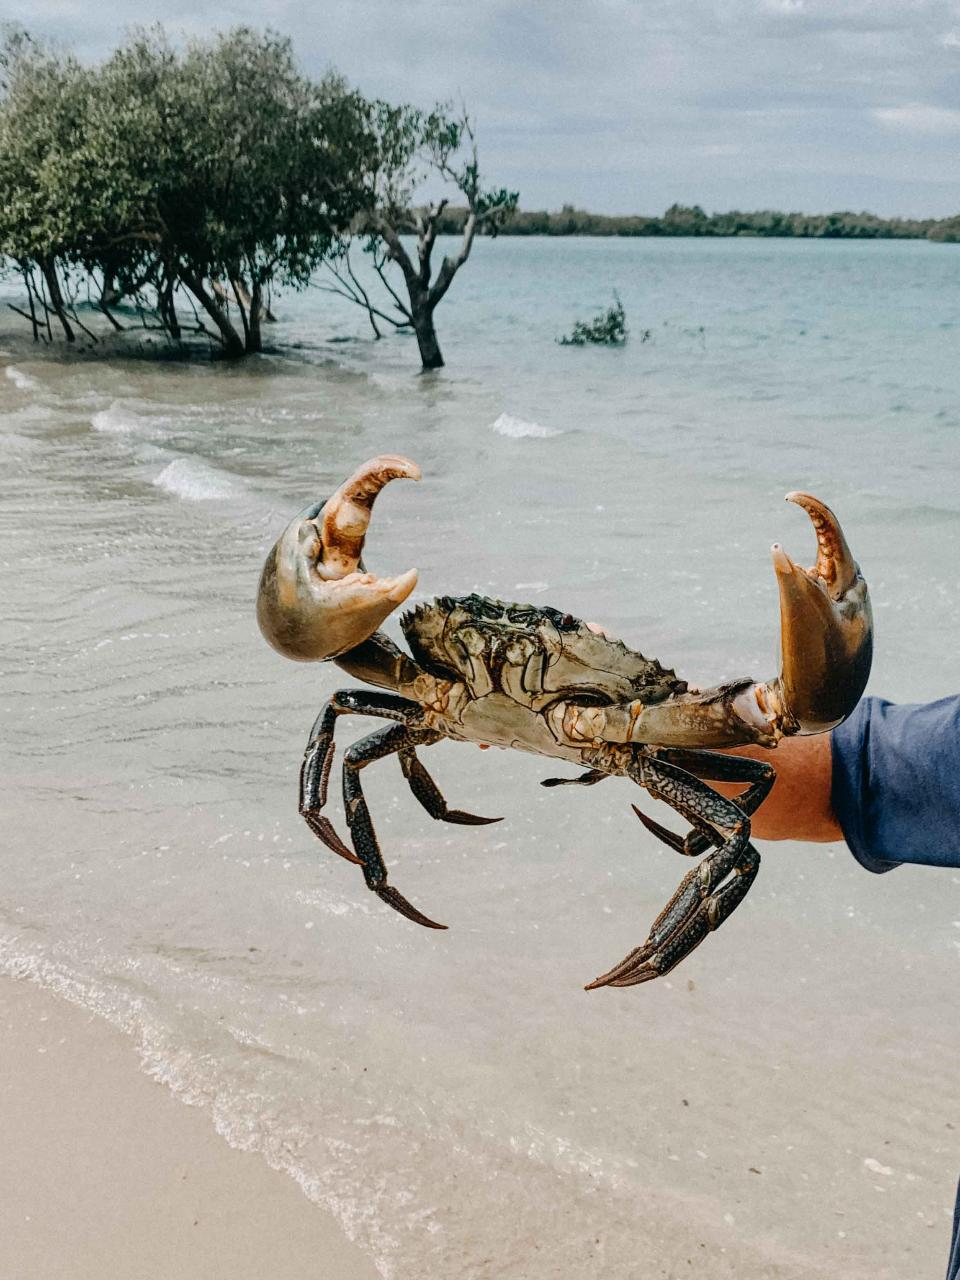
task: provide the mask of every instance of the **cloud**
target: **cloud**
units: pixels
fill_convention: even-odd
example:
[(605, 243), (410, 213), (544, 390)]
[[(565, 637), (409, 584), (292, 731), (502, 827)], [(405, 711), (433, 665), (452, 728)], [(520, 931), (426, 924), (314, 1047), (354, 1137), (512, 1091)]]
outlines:
[(739, 145), (735, 143), (718, 143), (704, 145), (701, 149), (701, 154), (708, 157), (719, 157), (736, 155), (741, 154), (743, 148)]
[(877, 108), (872, 111), (873, 117), (888, 127), (915, 133), (936, 134), (949, 134), (960, 132), (960, 110), (939, 107), (918, 102), (891, 108)]
[(72, 44), (85, 60), (102, 57), (124, 38), (125, 26), (163, 21), (171, 33), (198, 36), (237, 24), (270, 25), (290, 35), (300, 63), (313, 75), (335, 66), (365, 94), (427, 105), (438, 99), (464, 99), (476, 120), (483, 168), (492, 182), (519, 189), (526, 208), (558, 207), (567, 200), (599, 210), (658, 212), (677, 199), (710, 207), (872, 208), (886, 214), (947, 215), (960, 210), (960, 166), (956, 165), (958, 0), (625, 0), (471, 0), (316, 0), (308, 6), (288, 0), (119, 0), (108, 6), (91, 6), (88, 0), (3, 0), (4, 16)]

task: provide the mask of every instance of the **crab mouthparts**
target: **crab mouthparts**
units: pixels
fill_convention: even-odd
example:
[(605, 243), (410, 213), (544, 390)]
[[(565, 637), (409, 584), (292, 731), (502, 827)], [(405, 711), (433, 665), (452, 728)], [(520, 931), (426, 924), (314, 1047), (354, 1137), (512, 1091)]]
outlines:
[(326, 503), (316, 504), (290, 523), (268, 556), (263, 569), (257, 601), (258, 622), (267, 641), (283, 655), (302, 661), (324, 660), (346, 652), (369, 638), (387, 617), (413, 590), (418, 579), (415, 568), (393, 578), (379, 578), (361, 568), (361, 556), (375, 498), (390, 480), (400, 478), (419, 480), (422, 472), (414, 462), (398, 455), (381, 455), (361, 465)]

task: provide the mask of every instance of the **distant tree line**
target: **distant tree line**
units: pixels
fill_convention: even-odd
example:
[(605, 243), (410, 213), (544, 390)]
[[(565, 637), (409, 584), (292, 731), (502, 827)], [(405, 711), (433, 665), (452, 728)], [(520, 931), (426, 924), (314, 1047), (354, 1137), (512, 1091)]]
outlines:
[[(674, 204), (661, 216), (630, 215), (622, 216), (594, 214), (567, 204), (558, 212), (519, 210), (502, 232), (509, 235), (590, 236), (750, 236), (843, 239), (926, 239), (944, 241), (960, 241), (960, 216), (947, 219), (884, 219), (868, 212), (837, 212), (826, 214), (786, 213), (774, 211), (707, 213), (699, 206)], [(458, 208), (447, 208), (440, 229), (449, 234), (457, 234), (462, 224), (464, 211)]]
[[(470, 117), (441, 103), (430, 110), (364, 98), (333, 73), (315, 81), (300, 71), (287, 38), (240, 27), (205, 40), (174, 46), (159, 28), (135, 34), (98, 65), (88, 65), (15, 29), (0, 42), (0, 268), (20, 278), (24, 295), (10, 306), (30, 324), (36, 341), (100, 339), (106, 326), (156, 328), (173, 343), (201, 334), (230, 357), (259, 352), (278, 288), (324, 287), (363, 308), (377, 337), (388, 327), (414, 333), (425, 369), (443, 365), (434, 314), (472, 250), (477, 234), (767, 236), (960, 240), (960, 217), (943, 220), (880, 219), (868, 213), (707, 213), (699, 206), (672, 205), (661, 217), (610, 217), (565, 206), (557, 213), (517, 210), (518, 193), (484, 185)], [(456, 247), (439, 255), (440, 235), (456, 236)]]
[[(23, 305), (12, 305), (31, 325), (35, 339), (51, 341), (55, 325), (70, 343), (81, 333), (97, 342), (92, 305), (118, 330), (133, 323), (160, 330), (173, 341), (202, 333), (231, 357), (260, 351), (276, 288), (303, 289), (324, 272), (331, 287), (365, 308), (378, 335), (377, 319), (415, 332), (424, 368), (443, 365), (433, 315), (480, 233), (495, 234), (516, 208), (517, 193), (483, 186), (469, 117), (440, 104), (431, 111), (365, 99), (333, 73), (315, 82), (298, 70), (288, 39), (241, 28), (178, 48), (158, 28), (136, 35), (95, 67), (13, 31), (0, 48), (0, 260), (24, 282)], [(448, 199), (420, 204), (417, 194), (428, 176), (435, 189), (452, 189), (461, 205), (457, 250), (435, 265), (433, 254)], [(367, 254), (374, 271), (356, 275), (350, 250)], [(370, 278), (383, 295), (371, 296)]]

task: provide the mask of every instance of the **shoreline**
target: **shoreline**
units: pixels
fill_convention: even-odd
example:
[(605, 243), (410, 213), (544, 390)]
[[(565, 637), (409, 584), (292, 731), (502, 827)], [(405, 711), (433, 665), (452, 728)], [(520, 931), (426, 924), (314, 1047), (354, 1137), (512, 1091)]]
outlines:
[(4, 1206), (0, 1248), (0, 1275), (18, 1280), (101, 1280), (108, 1275), (130, 1280), (245, 1280), (270, 1276), (272, 1280), (375, 1280), (379, 1273), (371, 1258), (348, 1240), (336, 1220), (304, 1196), (293, 1180), (269, 1168), (260, 1155), (230, 1148), (199, 1109), (186, 1106), (140, 1069), (132, 1041), (95, 1014), (69, 1003), (30, 982), (0, 976), (0, 1021), (4, 1047), (0, 1060), (0, 1122), (6, 1139), (0, 1148), (0, 1202)]

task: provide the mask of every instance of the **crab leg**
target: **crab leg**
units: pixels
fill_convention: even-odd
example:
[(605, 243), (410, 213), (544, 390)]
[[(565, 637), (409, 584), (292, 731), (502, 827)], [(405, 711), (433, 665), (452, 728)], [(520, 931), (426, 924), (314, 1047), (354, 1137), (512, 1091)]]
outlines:
[[(657, 751), (657, 758), (679, 765), (698, 778), (712, 780), (751, 784), (735, 801), (747, 815), (753, 815), (770, 792), (776, 777), (774, 766), (750, 758), (730, 756), (717, 752), (662, 748)], [(649, 831), (677, 852), (687, 856), (700, 856), (714, 841), (708, 829), (694, 829), (684, 838), (673, 833), (642, 812), (636, 805), (630, 805), (638, 818)], [(542, 780), (540, 785), (546, 787), (565, 785), (591, 786), (613, 775), (601, 770), (592, 769), (574, 778), (550, 778)]]
[(706, 827), (717, 833), (719, 847), (707, 856), (684, 877), (673, 896), (655, 920), (645, 945), (630, 952), (619, 964), (587, 985), (587, 991), (603, 986), (630, 986), (649, 981), (670, 971), (730, 915), (748, 891), (759, 869), (760, 856), (750, 843), (750, 820), (735, 802), (725, 799), (691, 774), (667, 762), (637, 756), (626, 772), (655, 797), (666, 801), (698, 828)]
[(386, 903), (408, 919), (425, 927), (441, 930), (448, 927), (432, 920), (413, 907), (398, 891), (387, 883), (387, 873), (360, 782), (359, 773), (367, 764), (397, 752), (408, 743), (406, 726), (390, 725), (375, 731), (350, 747), (344, 754), (343, 773), (344, 806), (353, 844), (361, 864), (367, 886)]
[(337, 692), (319, 713), (310, 732), (300, 775), (300, 798), (299, 811), (312, 831), (335, 852), (349, 861), (358, 863), (359, 859), (349, 850), (321, 811), (326, 804), (330, 771), (335, 753), (334, 734), (336, 719), (343, 714), (367, 715), (396, 720), (408, 727), (407, 741), (397, 749), (402, 770), (416, 799), (432, 817), (459, 825), (487, 825), (503, 819), (482, 817), (457, 809), (451, 809), (431, 776), (416, 756), (415, 745), (430, 745), (443, 739), (442, 733), (415, 728), (423, 716), (418, 704), (396, 696), (363, 690)]
[[(300, 813), (316, 836), (339, 856), (363, 867), (367, 884), (388, 904), (413, 921), (434, 928), (445, 928), (422, 915), (395, 889), (386, 884), (386, 872), (357, 775), (358, 771), (374, 760), (396, 753), (415, 797), (433, 818), (460, 825), (480, 825), (500, 821), (449, 808), (437, 785), (416, 756), (415, 745), (429, 745), (440, 740), (442, 734), (415, 728), (423, 713), (416, 704), (395, 696), (361, 690), (341, 691), (334, 695), (318, 715), (310, 734), (300, 777)], [(330, 771), (335, 753), (334, 732), (337, 717), (344, 714), (371, 715), (395, 720), (399, 723), (382, 728), (350, 747), (344, 755), (343, 782), (347, 820), (356, 853), (350, 850), (321, 811), (326, 804)]]
[(590, 770), (575, 778), (553, 777), (541, 780), (540, 785), (549, 788), (565, 785), (571, 785), (590, 786), (594, 785), (610, 775), (600, 770)]
[(335, 752), (334, 743), (335, 720), (342, 709), (337, 706), (336, 695), (322, 710), (312, 727), (300, 773), (300, 793), (299, 812), (315, 835), (338, 855), (358, 865), (359, 860), (343, 842), (328, 819), (321, 811), (326, 802), (330, 772)]
[(324, 660), (354, 649), (373, 634), (385, 618), (409, 596), (417, 581), (416, 569), (392, 578), (378, 578), (362, 569), (360, 559), (374, 501), (387, 482), (398, 477), (420, 479), (420, 470), (413, 461), (396, 455), (381, 455), (363, 464), (328, 500), (314, 504), (290, 523), (265, 560), (257, 597), (257, 615), (260, 628), (268, 642), (283, 655), (301, 661)]
[(417, 757), (412, 741), (422, 745), (431, 745), (442, 740), (444, 735), (440, 733), (420, 733), (407, 736), (412, 740), (409, 745), (401, 746), (398, 753), (402, 770), (416, 799), (431, 817), (457, 825), (488, 825), (502, 821), (501, 817), (493, 818), (483, 817), (449, 807), (445, 798), (429, 773)]
[[(776, 779), (776, 771), (771, 764), (745, 757), (729, 756), (722, 753), (664, 749), (658, 753), (658, 759), (668, 761), (683, 768), (699, 779), (751, 784), (736, 799), (735, 803), (748, 816), (756, 812), (769, 793)], [(712, 831), (702, 826), (693, 830), (684, 838), (673, 833), (643, 813), (636, 805), (631, 805), (644, 827), (676, 851), (686, 856), (700, 856), (714, 841)]]
[(329, 778), (334, 755), (334, 730), (337, 717), (343, 714), (367, 715), (396, 720), (405, 724), (417, 721), (423, 715), (418, 705), (398, 697), (364, 690), (344, 691), (334, 694), (318, 715), (311, 730), (300, 774), (300, 800), (299, 811), (315, 835), (341, 857), (357, 864), (359, 860), (340, 839), (329, 820), (321, 812), (326, 802)]

